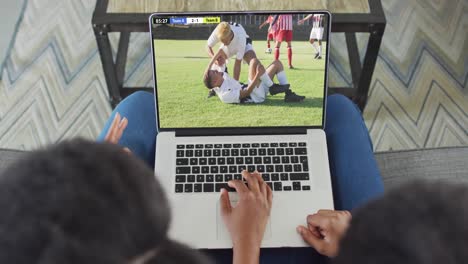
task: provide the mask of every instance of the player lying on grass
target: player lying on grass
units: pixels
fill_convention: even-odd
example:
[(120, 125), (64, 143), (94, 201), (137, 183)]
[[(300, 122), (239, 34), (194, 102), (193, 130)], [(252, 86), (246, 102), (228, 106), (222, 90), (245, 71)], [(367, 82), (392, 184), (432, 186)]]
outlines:
[[(228, 73), (212, 70), (213, 65), (219, 56), (224, 56), (223, 50), (219, 50), (217, 54), (213, 57), (204, 73), (204, 83), (206, 87), (215, 91), (218, 96), (223, 103), (261, 103), (265, 101), (268, 92), (272, 95), (285, 92), (284, 102), (302, 102), (306, 97), (297, 95), (291, 91), (282, 63), (277, 60), (275, 61), (265, 69), (258, 59), (255, 58), (250, 61), (249, 68), (248, 85), (243, 85), (238, 81), (230, 77)], [(272, 80), (276, 76), (280, 84), (275, 84)]]

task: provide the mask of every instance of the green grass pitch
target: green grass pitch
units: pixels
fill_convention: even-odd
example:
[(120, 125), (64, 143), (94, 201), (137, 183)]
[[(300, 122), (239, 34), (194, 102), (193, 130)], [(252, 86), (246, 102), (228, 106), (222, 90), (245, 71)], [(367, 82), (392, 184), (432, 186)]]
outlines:
[[(268, 95), (264, 103), (258, 104), (223, 104), (217, 96), (207, 99), (208, 90), (204, 85), (202, 80), (204, 71), (209, 61), (205, 48), (206, 40), (156, 40), (155, 49), (157, 76), (157, 87), (160, 124), (161, 128), (208, 127), (244, 127), (267, 126), (318, 126), (322, 124), (323, 89), (325, 60), (314, 60), (315, 49), (306, 41), (293, 41), (293, 65), (296, 69), (287, 69), (287, 55), (286, 42), (280, 49), (280, 59), (285, 67), (286, 74), (292, 90), (300, 95), (306, 96), (305, 101), (300, 103), (284, 103), (284, 94)], [(266, 41), (254, 41), (253, 46), (260, 61), (266, 68), (274, 59), (274, 54), (265, 54)], [(240, 81), (247, 83), (248, 73), (248, 64), (242, 63)], [(231, 59), (227, 67), (232, 77), (234, 59)], [(323, 54), (325, 54), (325, 43), (323, 43)], [(276, 78), (272, 81), (277, 82)]]

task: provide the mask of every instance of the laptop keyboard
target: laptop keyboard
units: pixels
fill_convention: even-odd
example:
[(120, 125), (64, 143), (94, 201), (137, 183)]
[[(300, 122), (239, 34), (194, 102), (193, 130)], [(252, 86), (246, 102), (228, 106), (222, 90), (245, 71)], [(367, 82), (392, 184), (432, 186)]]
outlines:
[(244, 169), (252, 172), (256, 170), (261, 173), (264, 180), (274, 191), (310, 191), (309, 173), (306, 142), (280, 142), (276, 143), (254, 143), (232, 144), (177, 144), (176, 160), (175, 193), (181, 193), (218, 192), (223, 188), (231, 192), (235, 190), (226, 184), (231, 180), (244, 180), (241, 173)]

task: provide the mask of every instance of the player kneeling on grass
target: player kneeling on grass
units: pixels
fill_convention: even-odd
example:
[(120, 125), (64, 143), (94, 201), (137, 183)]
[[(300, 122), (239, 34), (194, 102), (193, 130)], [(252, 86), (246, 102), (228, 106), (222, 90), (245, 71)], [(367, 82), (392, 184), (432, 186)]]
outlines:
[[(243, 85), (231, 77), (225, 72), (221, 72), (211, 69), (212, 65), (216, 61), (218, 56), (224, 56), (223, 51), (219, 50), (217, 54), (211, 60), (204, 74), (204, 83), (206, 87), (214, 90), (222, 102), (227, 103), (261, 103), (265, 101), (268, 92), (272, 95), (285, 92), (285, 99), (284, 97), (285, 102), (302, 102), (306, 97), (297, 95), (291, 91), (282, 63), (276, 60), (269, 66), (265, 69), (258, 59), (255, 58), (250, 61), (249, 68), (249, 81), (248, 85)], [(276, 74), (279, 84), (275, 84), (272, 80)]]

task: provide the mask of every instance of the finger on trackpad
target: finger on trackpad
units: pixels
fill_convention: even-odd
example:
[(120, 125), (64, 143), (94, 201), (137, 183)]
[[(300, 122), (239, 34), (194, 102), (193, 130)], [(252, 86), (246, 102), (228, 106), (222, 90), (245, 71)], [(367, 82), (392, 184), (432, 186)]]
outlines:
[[(220, 203), (218, 199), (217, 206), (217, 215), (216, 213), (217, 220), (216, 218), (217, 226), (217, 240), (231, 240), (229, 232), (225, 226), (221, 215), (221, 212)], [(271, 237), (271, 224), (270, 220), (268, 220), (267, 225), (264, 236), (263, 240), (270, 239)], [(234, 197), (230, 195), (231, 206), (235, 207), (236, 206), (238, 201), (237, 197)], [(245, 220), (248, 221), (248, 219)]]

